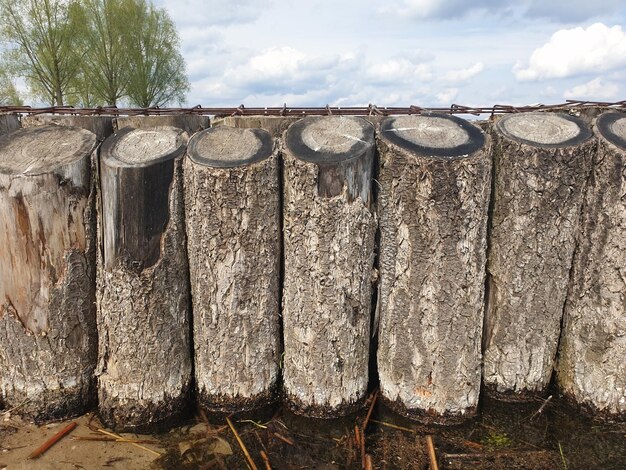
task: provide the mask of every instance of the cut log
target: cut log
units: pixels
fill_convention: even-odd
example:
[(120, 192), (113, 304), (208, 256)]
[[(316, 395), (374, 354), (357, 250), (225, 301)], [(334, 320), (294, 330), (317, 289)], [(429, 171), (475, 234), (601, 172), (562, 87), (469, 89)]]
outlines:
[(162, 126), (169, 126), (179, 128), (187, 132), (190, 136), (194, 133), (207, 128), (210, 126), (210, 120), (208, 116), (195, 115), (189, 114), (180, 114), (176, 115), (146, 116), (137, 115), (135, 116), (124, 116), (113, 119), (113, 127), (116, 132), (126, 127), (139, 128), (150, 128)]
[(393, 410), (409, 418), (442, 424), (453, 424), (476, 414), (481, 382), (481, 334), (483, 321), (487, 226), (491, 176), (490, 142), (479, 128), (457, 117), (433, 114), (429, 115), (391, 117), (381, 123), (379, 145), (380, 159), (378, 209), (380, 220), (380, 246), (379, 345), (377, 358), (382, 398)]
[(280, 357), (280, 300), (281, 218), (278, 157), (271, 136), (261, 129), (237, 129), (229, 127), (217, 127), (197, 133), (190, 141), (185, 162), (185, 207), (194, 325), (195, 375), (200, 405), (210, 412), (235, 412), (248, 411), (270, 403), (275, 399)]
[(626, 113), (606, 113), (597, 118), (595, 130), (599, 143), (583, 208), (581, 234), (575, 254), (564, 318), (558, 367), (558, 381), (561, 391), (578, 403), (594, 411), (608, 416), (626, 418), (626, 134)]
[(506, 116), (497, 121), (494, 127), (494, 163), (495, 169), (490, 248), (488, 263), (488, 297), (484, 331), (484, 381), (487, 392), (496, 397), (508, 400), (525, 400), (543, 394), (551, 379), (560, 331), (561, 321), (579, 222), (582, 199), (596, 143), (584, 122), (569, 115), (546, 113), (526, 113)]
[(352, 117), (307, 117), (293, 124), (285, 133), (286, 147), (284, 151), (284, 272), (283, 306), (284, 336), (284, 390), (287, 403), (295, 413), (318, 417), (334, 417), (348, 413), (361, 406), (367, 388), (372, 277), (376, 220), (371, 208), (371, 178), (374, 154), (374, 128), (364, 119)]
[(0, 135), (9, 133), (20, 128), (21, 126), (20, 120), (16, 114), (8, 113), (0, 114)]
[(290, 116), (283, 117), (279, 116), (230, 116), (228, 117), (215, 119), (212, 123), (212, 127), (225, 126), (240, 128), (258, 128), (263, 129), (270, 133), (272, 137), (280, 138), (288, 127), (295, 122), (300, 119), (300, 117)]
[(112, 116), (81, 116), (65, 115), (61, 116), (57, 115), (45, 115), (35, 114), (22, 117), (22, 128), (43, 125), (49, 125), (72, 126), (88, 130), (96, 135), (99, 141), (103, 141), (113, 133)]
[(189, 313), (189, 286), (185, 239), (182, 169), (183, 154), (186, 148), (187, 133), (172, 126), (142, 129), (125, 128), (106, 140), (101, 153), (100, 249), (98, 263), (97, 315), (99, 339), (98, 377), (99, 381), (99, 414), (106, 425), (121, 431), (147, 430), (172, 425), (185, 408), (192, 376)]
[(18, 130), (0, 137), (0, 395), (8, 408), (19, 407), (16, 412), (40, 422), (55, 419), (63, 419), (85, 412), (95, 400), (93, 373), (96, 364), (95, 275), (95, 194), (91, 178), (92, 156), (96, 146), (96, 136), (90, 132), (72, 127), (44, 126)]

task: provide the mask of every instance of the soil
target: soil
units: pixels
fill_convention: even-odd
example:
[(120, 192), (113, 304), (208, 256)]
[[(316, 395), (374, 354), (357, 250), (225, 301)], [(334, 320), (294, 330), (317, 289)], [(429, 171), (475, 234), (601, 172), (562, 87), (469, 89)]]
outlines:
[[(262, 417), (230, 417), (231, 422), (258, 469), (360, 469), (371, 463), (373, 469), (430, 469), (426, 436), (432, 435), (439, 469), (526, 469), (530, 470), (561, 469), (568, 470), (601, 468), (605, 470), (626, 468), (626, 423), (593, 422), (556, 396), (547, 401), (539, 399), (529, 403), (506, 403), (488, 399), (482, 400), (479, 416), (463, 425), (450, 427), (424, 426), (399, 417), (376, 400), (367, 424), (363, 447), (361, 443), (362, 427), (374, 394), (371, 394), (366, 407), (358, 414), (339, 420), (307, 419), (294, 415), (281, 406)], [(36, 460), (27, 460), (27, 456), (72, 420), (38, 427), (17, 417), (15, 412), (0, 412), (0, 469), (94, 469), (98, 468), (125, 469), (250, 469), (245, 456), (224, 416), (207, 416), (202, 413), (166, 433), (155, 435), (122, 434), (144, 448), (121, 442), (102, 432), (102, 424), (91, 414), (75, 419), (77, 427)]]

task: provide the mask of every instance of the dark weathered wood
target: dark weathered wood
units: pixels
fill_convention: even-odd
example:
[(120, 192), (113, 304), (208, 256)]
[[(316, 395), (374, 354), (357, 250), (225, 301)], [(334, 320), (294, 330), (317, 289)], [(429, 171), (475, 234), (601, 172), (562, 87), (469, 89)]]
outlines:
[(101, 153), (100, 171), (101, 189), (97, 303), (99, 342), (99, 358), (97, 374), (99, 381), (99, 413), (104, 423), (117, 430), (145, 430), (171, 425), (187, 405), (191, 376), (191, 360), (189, 310), (189, 287), (185, 240), (182, 175), (182, 163), (188, 135), (180, 129), (170, 127), (139, 129), (125, 128), (104, 141)]
[(367, 389), (372, 275), (376, 220), (371, 208), (371, 176), (374, 154), (374, 128), (364, 119), (352, 117), (309, 117), (296, 122), (285, 133), (286, 146), (284, 150), (284, 279), (283, 302), (284, 340), (284, 385), (286, 402), (297, 413), (321, 417), (336, 416), (347, 413), (361, 405)]
[(423, 421), (447, 424), (460, 421), (476, 414), (481, 380), (481, 336), (483, 316), (487, 226), (491, 176), (490, 142), (479, 128), (461, 119), (447, 115), (389, 117), (381, 123), (379, 145), (380, 156), (378, 210), (380, 218), (380, 242), (379, 345), (377, 358), (381, 393), (384, 401), (400, 414)]
[(583, 195), (596, 145), (589, 129), (581, 120), (567, 115), (544, 113), (527, 113), (507, 116), (498, 120), (494, 127), (494, 161), (495, 169), (491, 236), (488, 266), (488, 300), (484, 331), (484, 381), (487, 392), (504, 399), (523, 400), (544, 392), (551, 379), (560, 331), (561, 321), (576, 238)]
[(226, 126), (238, 128), (258, 128), (263, 129), (270, 133), (274, 138), (280, 138), (288, 127), (301, 118), (299, 117), (262, 116), (229, 116), (229, 117), (213, 119), (212, 127)]
[(261, 129), (237, 129), (229, 127), (218, 127), (199, 132), (190, 140), (185, 165), (185, 206), (194, 326), (195, 372), (197, 390), (201, 407), (213, 412), (238, 412), (253, 409), (275, 400), (279, 368), (281, 343), (279, 327), (280, 301), (281, 216), (278, 153), (269, 134)]
[(149, 128), (161, 126), (169, 126), (179, 128), (187, 132), (190, 136), (194, 133), (207, 128), (210, 126), (210, 120), (208, 116), (179, 114), (175, 115), (149, 116), (124, 116), (113, 119), (113, 127), (115, 131), (121, 130), (125, 127), (140, 128)]
[(11, 132), (20, 128), (21, 126), (20, 120), (16, 114), (8, 113), (0, 114), (0, 135), (5, 134)]
[(582, 214), (580, 235), (574, 257), (574, 261), (564, 316), (557, 372), (559, 386), (562, 392), (578, 403), (592, 410), (613, 417), (626, 418), (626, 199), (626, 113), (605, 113), (596, 120), (595, 131), (600, 142), (593, 163), (593, 169), (585, 197)]
[(27, 115), (22, 118), (22, 128), (43, 125), (49, 125), (72, 126), (88, 130), (96, 135), (99, 141), (103, 141), (113, 133), (113, 116), (66, 116), (33, 114), (35, 115)]
[(0, 396), (8, 408), (20, 406), (16, 412), (39, 421), (65, 418), (82, 413), (92, 404), (95, 397), (93, 373), (96, 364), (95, 279), (95, 219), (91, 156), (96, 146), (96, 136), (90, 132), (72, 127), (44, 126), (18, 130), (0, 137)]

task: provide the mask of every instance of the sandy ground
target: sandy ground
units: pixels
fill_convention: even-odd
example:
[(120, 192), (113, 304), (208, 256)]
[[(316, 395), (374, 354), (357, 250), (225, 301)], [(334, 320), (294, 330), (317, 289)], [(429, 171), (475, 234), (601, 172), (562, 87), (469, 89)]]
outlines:
[[(77, 440), (76, 437), (108, 438), (108, 436), (90, 429), (89, 424), (91, 416), (87, 415), (76, 419), (40, 426), (26, 422), (17, 417), (4, 415), (0, 412), (0, 470), (37, 469), (63, 470), (104, 468), (117, 469), (141, 469), (150, 468), (151, 463), (159, 457), (154, 452), (162, 453), (164, 448), (154, 444), (140, 444), (154, 451), (152, 452), (139, 448), (125, 442)], [(73, 421), (79, 425), (41, 456), (35, 460), (28, 459), (29, 454)], [(123, 434), (127, 439), (151, 440), (155, 437)], [(101, 427), (97, 420), (92, 420), (91, 426)]]

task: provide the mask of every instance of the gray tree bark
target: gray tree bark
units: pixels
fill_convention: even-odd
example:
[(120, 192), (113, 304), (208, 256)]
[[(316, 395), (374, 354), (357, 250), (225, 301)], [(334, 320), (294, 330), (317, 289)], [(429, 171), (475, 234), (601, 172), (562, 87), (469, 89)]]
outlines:
[(0, 114), (0, 135), (5, 134), (11, 132), (20, 128), (21, 126), (20, 120), (16, 114), (8, 113)]
[(494, 162), (495, 168), (491, 238), (488, 266), (488, 300), (484, 331), (484, 382), (487, 393), (508, 400), (524, 400), (543, 393), (551, 380), (575, 242), (579, 227), (579, 219), (583, 195), (596, 145), (587, 126), (579, 119), (566, 115), (542, 113), (527, 113), (508, 116), (499, 120), (494, 127)]
[(138, 115), (134, 116), (126, 116), (118, 117), (113, 119), (113, 127), (115, 131), (121, 130), (125, 127), (140, 128), (151, 128), (161, 126), (169, 126), (178, 128), (184, 130), (190, 136), (197, 132), (210, 127), (210, 120), (208, 116), (186, 114), (179, 114), (177, 115), (145, 116)]
[(285, 133), (284, 165), (284, 277), (283, 300), (284, 350), (284, 392), (287, 403), (296, 413), (318, 417), (333, 417), (348, 413), (360, 406), (367, 390), (372, 277), (376, 220), (371, 208), (371, 177), (374, 153), (374, 128), (365, 120), (352, 117), (307, 117), (293, 124)]
[(576, 402), (593, 411), (612, 417), (626, 418), (626, 159), (626, 115), (619, 113), (606, 113), (597, 118), (595, 130), (599, 140), (598, 150), (594, 157), (593, 168), (583, 207), (581, 233), (576, 251), (565, 310), (558, 365), (558, 381), (561, 391)]
[(61, 116), (57, 115), (27, 115), (22, 118), (22, 128), (44, 125), (50, 125), (71, 126), (88, 130), (96, 135), (99, 141), (103, 141), (113, 133), (113, 126), (112, 122), (113, 118), (110, 116), (77, 116), (65, 115)]
[(21, 129), (0, 137), (0, 398), (8, 408), (20, 407), (15, 411), (38, 422), (69, 417), (85, 412), (93, 403), (95, 396), (93, 373), (96, 364), (95, 281), (95, 191), (91, 175), (92, 155), (96, 146), (96, 136), (87, 131), (69, 127), (44, 126), (36, 128)]
[(378, 209), (380, 217), (380, 269), (378, 370), (382, 397), (391, 408), (405, 416), (427, 422), (451, 424), (476, 414), (481, 382), (481, 335), (483, 319), (487, 226), (491, 176), (490, 143), (481, 130), (466, 121), (447, 115), (424, 115), (389, 118), (381, 123), (379, 143), (380, 160)]
[(230, 116), (228, 117), (215, 119), (212, 124), (213, 127), (224, 126), (239, 128), (258, 128), (263, 129), (270, 133), (275, 138), (280, 138), (288, 127), (301, 118), (289, 116), (284, 117), (278, 116)]
[(196, 385), (201, 407), (213, 412), (238, 412), (252, 410), (273, 401), (276, 397), (280, 355), (280, 300), (281, 218), (278, 153), (269, 134), (259, 129), (246, 130), (227, 127), (217, 127), (197, 133), (190, 141), (184, 167), (185, 181), (185, 205), (191, 287), (193, 303), (195, 366)]
[(147, 430), (171, 425), (186, 407), (192, 376), (189, 313), (189, 285), (185, 238), (183, 197), (182, 162), (188, 135), (173, 126), (149, 129), (124, 128), (104, 142), (101, 154), (101, 189), (97, 301), (99, 352), (97, 375), (99, 380), (99, 413), (104, 423), (117, 430)]

